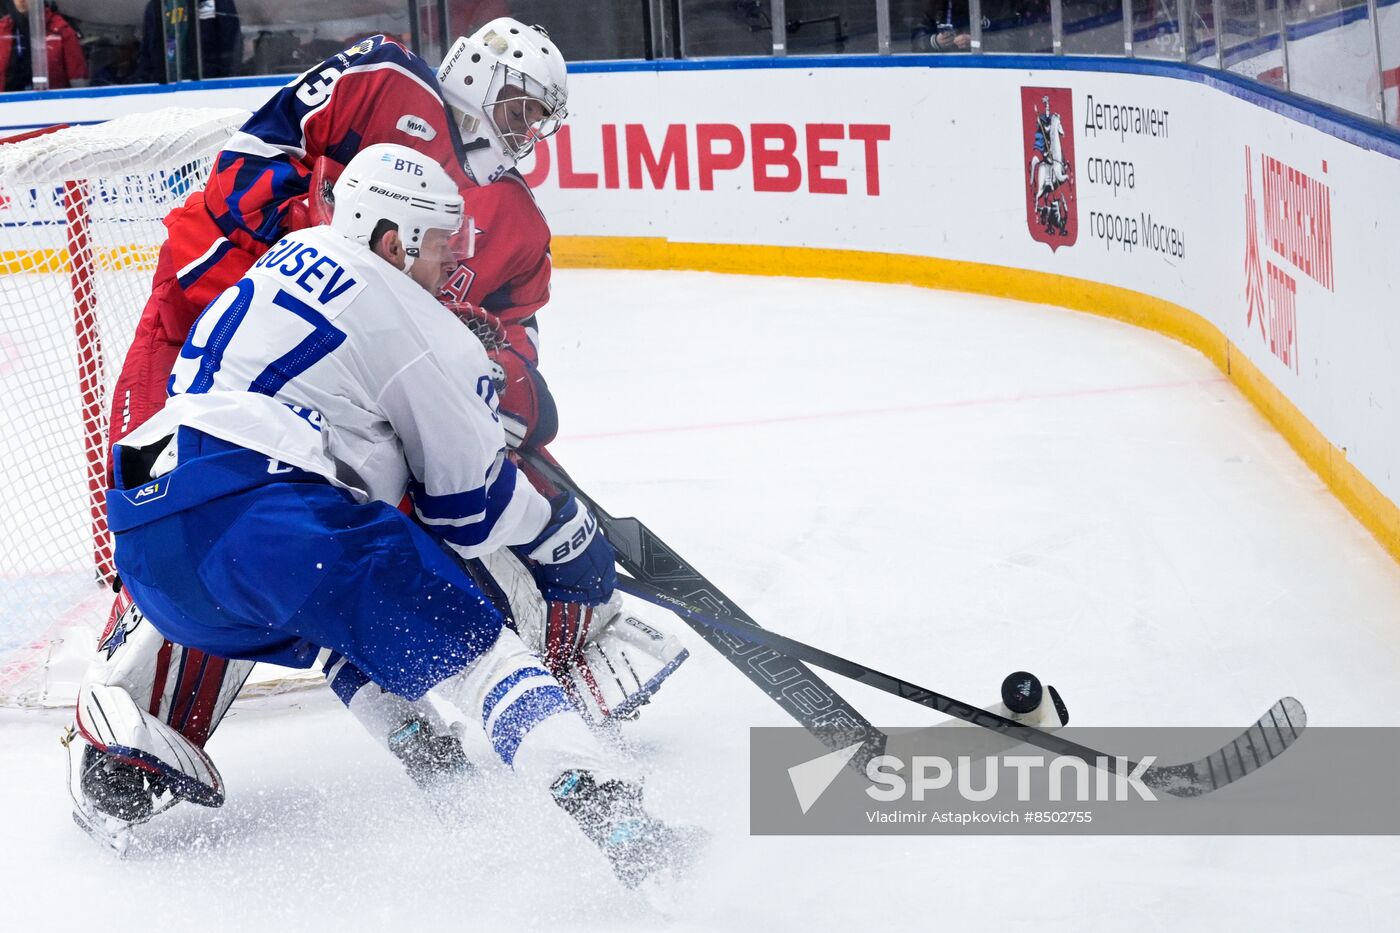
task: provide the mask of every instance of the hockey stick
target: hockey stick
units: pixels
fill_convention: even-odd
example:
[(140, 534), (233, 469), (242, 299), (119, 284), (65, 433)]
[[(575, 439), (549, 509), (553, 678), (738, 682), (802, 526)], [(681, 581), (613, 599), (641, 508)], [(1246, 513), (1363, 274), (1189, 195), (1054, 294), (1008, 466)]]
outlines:
[(1183, 798), (1197, 797), (1236, 781), (1277, 758), (1297, 741), (1306, 725), (1306, 713), (1301, 703), (1291, 696), (1278, 700), (1262, 717), (1225, 746), (1200, 759), (1183, 764), (1142, 767), (1139, 762), (1098, 751), (1055, 734), (1034, 728), (792, 639), (731, 618), (720, 618), (643, 580), (620, 577), (618, 589), (668, 609), (693, 624), (731, 632), (789, 656), (989, 730), (1006, 735), (1009, 739), (1075, 758), (1111, 772), (1125, 772), (1152, 789)]
[[(802, 661), (1016, 740), (1114, 772), (1124, 771), (1151, 789), (1184, 798), (1197, 797), (1230, 784), (1272, 761), (1294, 744), (1306, 726), (1306, 713), (1301, 703), (1291, 696), (1278, 700), (1263, 716), (1227, 744), (1199, 760), (1180, 764), (1142, 767), (1142, 763), (1100, 752), (1055, 734), (1023, 724), (760, 627), (635, 518), (614, 518), (583, 493), (558, 465), (537, 455), (526, 455), (532, 465), (559, 488), (569, 490), (589, 506), (618, 553), (618, 561), (632, 577), (620, 577), (618, 589), (673, 611), (747, 674), (829, 747), (846, 747), (861, 736), (854, 732), (831, 735), (823, 722), (801, 715), (771, 689), (772, 683), (741, 663), (741, 658), (763, 657), (782, 661), (806, 672)], [(881, 753), (886, 737), (862, 718), (869, 734), (879, 739), (876, 751), (869, 744), (861, 750), (859, 772), (870, 758)], [(812, 682), (841, 700), (812, 674)]]
[(593, 512), (616, 551), (618, 564), (637, 580), (686, 604), (701, 607), (712, 615), (733, 617), (740, 625), (732, 630), (705, 624), (680, 616), (711, 646), (828, 748), (838, 750), (863, 741), (862, 748), (847, 764), (861, 774), (870, 759), (883, 754), (887, 737), (803, 663), (747, 634), (762, 630), (747, 614), (635, 518), (614, 518), (589, 497), (547, 453), (531, 451), (521, 454), (530, 467), (556, 487), (571, 492)]

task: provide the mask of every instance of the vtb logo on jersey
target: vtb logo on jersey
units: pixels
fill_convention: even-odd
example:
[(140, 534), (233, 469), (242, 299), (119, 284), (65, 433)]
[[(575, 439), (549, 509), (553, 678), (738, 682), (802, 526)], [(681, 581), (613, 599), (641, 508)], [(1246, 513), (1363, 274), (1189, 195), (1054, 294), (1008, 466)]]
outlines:
[(1032, 238), (1050, 246), (1053, 252), (1059, 247), (1073, 245), (1077, 239), (1077, 210), (1075, 190), (1072, 94), (1069, 88), (1021, 87), (1026, 198), (1026, 220)]

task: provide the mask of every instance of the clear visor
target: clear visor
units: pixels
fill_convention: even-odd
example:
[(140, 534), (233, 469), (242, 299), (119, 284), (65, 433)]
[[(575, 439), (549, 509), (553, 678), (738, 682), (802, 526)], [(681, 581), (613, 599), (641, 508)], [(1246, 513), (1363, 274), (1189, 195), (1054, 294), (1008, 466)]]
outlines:
[(487, 116), (506, 150), (518, 160), (530, 152), (538, 140), (547, 138), (557, 132), (567, 114), (562, 94), (549, 92), (535, 79), (504, 64), (497, 64), (492, 74), (492, 85), (487, 94)]
[(470, 216), (457, 229), (435, 228), (428, 230), (417, 247), (408, 247), (405, 251), (417, 261), (445, 265), (465, 262), (474, 256), (474, 242), (475, 224)]

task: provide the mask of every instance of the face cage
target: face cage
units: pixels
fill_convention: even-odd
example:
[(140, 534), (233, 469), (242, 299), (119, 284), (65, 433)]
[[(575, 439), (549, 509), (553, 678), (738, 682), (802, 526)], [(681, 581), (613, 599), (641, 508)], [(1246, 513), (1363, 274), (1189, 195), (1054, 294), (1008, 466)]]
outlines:
[[(494, 67), (486, 99), (485, 117), (508, 153), (518, 160), (529, 154), (538, 140), (545, 139), (557, 132), (568, 113), (563, 94), (556, 88), (549, 92), (534, 78), (499, 61)], [(508, 113), (514, 108), (520, 125), (526, 125), (525, 110), (527, 103), (532, 101), (543, 106), (544, 116), (523, 131), (514, 130), (497, 122), (496, 115), (498, 108), (505, 108)]]

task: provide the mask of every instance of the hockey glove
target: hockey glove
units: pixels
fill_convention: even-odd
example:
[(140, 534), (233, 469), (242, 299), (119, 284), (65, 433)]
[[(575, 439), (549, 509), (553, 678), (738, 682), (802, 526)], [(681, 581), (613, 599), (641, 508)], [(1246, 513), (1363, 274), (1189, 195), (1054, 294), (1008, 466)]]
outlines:
[(509, 346), (505, 326), (498, 316), (467, 302), (439, 296), (441, 303), (456, 315), (478, 339), (488, 353)]
[(539, 448), (549, 443), (557, 432), (558, 415), (555, 404), (547, 384), (538, 370), (530, 361), (508, 345), (487, 353), (494, 366), (499, 368), (499, 415), (510, 445), (514, 448)]
[(439, 295), (440, 301), (460, 319), (480, 341), (488, 356), (498, 396), (498, 418), (503, 427), (509, 448), (542, 447), (552, 440), (557, 430), (557, 411), (547, 384), (532, 361), (512, 348), (507, 325), (497, 315), (466, 302)]
[(607, 602), (616, 586), (614, 550), (599, 528), (597, 521), (571, 494), (565, 493), (551, 499), (552, 513), (550, 521), (534, 540), (513, 549), (529, 566), (542, 595), (548, 600), (594, 605)]

